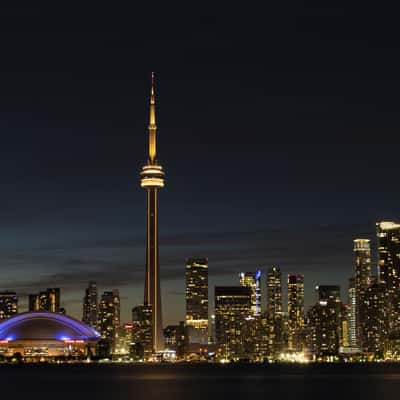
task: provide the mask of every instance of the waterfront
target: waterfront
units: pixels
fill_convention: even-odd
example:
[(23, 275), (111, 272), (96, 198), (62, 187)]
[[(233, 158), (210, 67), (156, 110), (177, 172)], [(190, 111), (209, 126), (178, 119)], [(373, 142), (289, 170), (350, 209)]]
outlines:
[(109, 365), (103, 364), (39, 365), (4, 365), (0, 367), (1, 390), (3, 394), (12, 395), (16, 398), (44, 399), (50, 398), (76, 400), (91, 398), (96, 399), (144, 399), (148, 400), (159, 399), (168, 400), (183, 399), (187, 400), (202, 399), (248, 399), (252, 398), (291, 399), (332, 399), (355, 398), (372, 399), (381, 398), (385, 399), (397, 396), (400, 389), (400, 365), (379, 364), (327, 365), (198, 365), (183, 364), (177, 365)]

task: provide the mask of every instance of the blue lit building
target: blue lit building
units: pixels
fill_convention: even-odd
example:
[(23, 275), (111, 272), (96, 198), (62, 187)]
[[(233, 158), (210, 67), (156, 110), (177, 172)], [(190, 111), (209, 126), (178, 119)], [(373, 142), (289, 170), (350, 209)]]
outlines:
[(95, 347), (100, 335), (97, 331), (92, 328), (73, 318), (58, 313), (40, 312), (30, 312), (19, 314), (0, 323), (0, 355), (7, 357), (18, 355), (25, 359), (35, 360), (40, 359), (71, 357), (82, 358), (95, 354)]

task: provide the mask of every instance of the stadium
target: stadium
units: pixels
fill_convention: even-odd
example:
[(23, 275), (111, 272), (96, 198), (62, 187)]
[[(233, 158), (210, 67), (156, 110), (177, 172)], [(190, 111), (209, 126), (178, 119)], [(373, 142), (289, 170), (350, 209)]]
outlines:
[(100, 337), (100, 334), (92, 328), (73, 318), (58, 313), (42, 312), (28, 312), (19, 314), (0, 323), (0, 356), (4, 357), (14, 357), (28, 361), (46, 360), (53, 359), (84, 359), (95, 355), (96, 344)]

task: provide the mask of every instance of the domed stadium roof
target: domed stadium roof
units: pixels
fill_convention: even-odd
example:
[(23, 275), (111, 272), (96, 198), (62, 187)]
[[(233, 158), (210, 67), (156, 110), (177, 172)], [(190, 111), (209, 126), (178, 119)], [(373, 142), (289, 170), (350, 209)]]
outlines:
[(0, 340), (63, 340), (94, 340), (99, 338), (100, 334), (92, 328), (77, 320), (58, 313), (42, 312), (30, 312), (17, 315), (0, 323)]

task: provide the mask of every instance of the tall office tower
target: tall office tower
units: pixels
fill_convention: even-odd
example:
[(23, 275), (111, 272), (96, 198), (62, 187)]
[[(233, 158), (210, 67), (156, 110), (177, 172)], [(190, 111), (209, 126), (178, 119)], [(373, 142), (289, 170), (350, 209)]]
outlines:
[(288, 277), (288, 339), (288, 347), (290, 351), (300, 351), (303, 349), (304, 341), (304, 323), (305, 319), (304, 310), (304, 276), (297, 274), (289, 274)]
[(190, 342), (193, 343), (208, 344), (208, 260), (205, 258), (191, 258), (186, 261), (186, 324)]
[(368, 318), (365, 323), (365, 339), (363, 345), (363, 351), (371, 357), (382, 359), (385, 353), (388, 336), (388, 319), (389, 315), (387, 307), (386, 285), (377, 279), (379, 278), (370, 280), (372, 281), (365, 294), (364, 303), (365, 301), (365, 307)]
[(356, 293), (355, 278), (353, 277), (349, 279), (348, 298), (348, 305), (349, 307), (347, 315), (348, 319), (348, 343), (350, 347), (355, 348), (358, 346), (357, 336), (356, 319), (356, 314), (357, 310), (356, 303)]
[(18, 312), (18, 298), (16, 292), (7, 291), (5, 292), (1, 292), (0, 295), (0, 320), (9, 318), (17, 314)]
[(140, 359), (146, 359), (150, 358), (153, 352), (153, 343), (152, 316), (152, 309), (151, 305), (140, 305), (132, 308), (132, 325), (133, 323), (132, 340), (135, 357), (133, 358)]
[(267, 330), (267, 338), (268, 346), (267, 354), (269, 358), (275, 359), (283, 351), (284, 347), (283, 333), (284, 325), (282, 307), (282, 289), (281, 272), (279, 268), (275, 266), (269, 268), (267, 275), (267, 312), (265, 326)]
[(114, 351), (114, 348), (116, 336), (116, 331), (120, 324), (120, 300), (119, 291), (115, 289), (111, 291), (106, 291), (102, 294), (99, 306), (98, 321), (98, 326), (102, 339), (108, 342), (110, 352)]
[(355, 269), (355, 278), (356, 310), (356, 323), (357, 341), (358, 347), (362, 349), (365, 338), (365, 330), (363, 328), (368, 317), (363, 306), (365, 293), (370, 283), (371, 275), (371, 259), (370, 240), (366, 239), (356, 239), (353, 241), (354, 245)]
[(267, 309), (268, 313), (273, 315), (282, 313), (282, 289), (281, 272), (279, 267), (272, 266), (268, 271), (267, 276)]
[(342, 343), (342, 329), (343, 309), (340, 297), (340, 290), (339, 286), (316, 286), (317, 298), (317, 303), (311, 308), (307, 314), (307, 337), (308, 345), (317, 360), (326, 360), (332, 357), (337, 357), (339, 354), (339, 348)]
[(151, 305), (153, 309), (152, 316), (152, 329), (153, 351), (157, 351), (163, 349), (161, 296), (160, 285), (159, 260), (158, 241), (158, 190), (164, 187), (164, 172), (156, 157), (156, 133), (157, 129), (155, 111), (155, 100), (154, 73), (152, 73), (151, 91), (150, 100), (150, 114), (148, 130), (149, 132), (149, 145), (148, 162), (142, 169), (141, 174), (141, 185), (147, 192), (147, 235), (146, 258), (146, 266), (144, 304)]
[(247, 341), (252, 341), (253, 338), (245, 336), (246, 326), (246, 321), (251, 314), (251, 289), (247, 287), (235, 287), (215, 286), (215, 318), (216, 340), (225, 358), (234, 359), (247, 358), (245, 351)]
[(253, 317), (257, 317), (261, 315), (261, 271), (257, 270), (255, 273), (251, 272), (242, 272), (239, 274), (240, 284), (241, 286), (250, 288), (252, 293), (251, 298), (251, 311)]
[(46, 291), (43, 291), (37, 294), (29, 294), (29, 311), (32, 312), (38, 311), (57, 312), (61, 312), (62, 310), (60, 307), (60, 288), (47, 288)]
[(85, 290), (85, 295), (83, 301), (83, 314), (82, 321), (93, 328), (97, 329), (98, 319), (98, 298), (97, 287), (96, 282), (91, 281), (88, 286)]
[(400, 335), (400, 223), (388, 222), (386, 221), (377, 223), (378, 256), (379, 278), (386, 286), (387, 300), (387, 305), (389, 332), (392, 335)]

